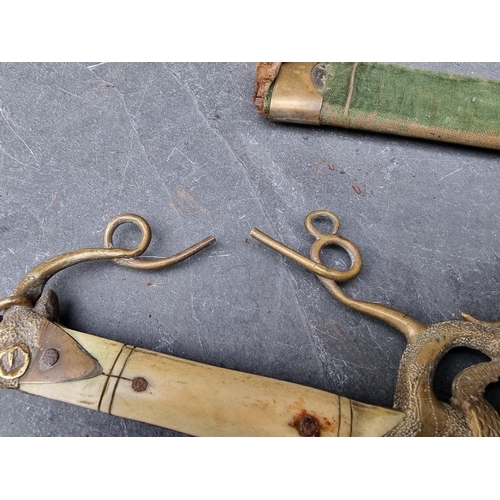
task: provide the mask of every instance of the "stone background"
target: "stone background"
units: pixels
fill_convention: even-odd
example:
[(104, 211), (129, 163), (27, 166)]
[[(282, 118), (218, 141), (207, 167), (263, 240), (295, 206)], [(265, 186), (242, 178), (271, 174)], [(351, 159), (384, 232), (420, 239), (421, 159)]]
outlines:
[[(500, 222), (499, 152), (355, 131), (271, 123), (256, 113), (253, 102), (255, 63), (90, 64), (0, 64), (0, 296), (7, 296), (24, 272), (52, 256), (74, 249), (101, 245), (105, 223), (119, 213), (134, 212), (148, 219), (154, 233), (148, 256), (170, 255), (213, 233), (218, 243), (186, 261), (164, 271), (140, 272), (102, 262), (86, 263), (60, 273), (49, 284), (59, 294), (65, 326), (184, 358), (304, 384), (372, 404), (391, 406), (399, 362), (405, 343), (393, 328), (347, 309), (332, 298), (313, 275), (248, 237), (254, 226), (306, 255), (312, 242), (302, 223), (307, 214), (316, 209), (335, 211), (342, 223), (341, 233), (360, 247), (365, 263), (360, 276), (344, 288), (359, 299), (383, 302), (428, 323), (457, 318), (461, 310), (489, 320), (500, 318), (500, 256), (498, 245)], [(0, 436), (175, 436), (179, 433), (4, 389), (0, 394)], [(449, 398), (451, 380), (462, 368), (485, 358), (477, 353), (460, 348), (447, 355), (437, 372), (436, 391), (441, 398)], [(500, 64), (463, 63), (405, 64), (500, 79)], [(325, 262), (340, 269), (349, 261), (342, 251), (325, 251)], [(125, 226), (117, 232), (116, 245), (129, 245), (138, 234)], [(491, 387), (488, 397), (500, 408), (499, 387)]]

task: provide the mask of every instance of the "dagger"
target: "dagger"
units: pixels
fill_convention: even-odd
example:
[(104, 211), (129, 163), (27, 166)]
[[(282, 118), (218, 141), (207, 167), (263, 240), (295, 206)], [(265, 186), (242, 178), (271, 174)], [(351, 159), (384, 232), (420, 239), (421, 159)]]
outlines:
[[(65, 253), (37, 266), (23, 277), (9, 297), (0, 300), (0, 310), (6, 310), (0, 325), (0, 387), (48, 398), (197, 436), (384, 436), (403, 420), (404, 413), (391, 409), (366, 404), (310, 387), (260, 376), (212, 366), (156, 352), (66, 328), (59, 323), (59, 308), (57, 296), (52, 290), (43, 290), (49, 279), (60, 270), (85, 261), (108, 259), (119, 265), (136, 269), (161, 269), (181, 261), (214, 243), (216, 238), (210, 236), (174, 256), (152, 260), (139, 260), (151, 241), (151, 229), (146, 220), (134, 214), (123, 214), (112, 219), (106, 227), (103, 248), (89, 248)], [(124, 223), (135, 223), (142, 232), (141, 242), (133, 249), (114, 248), (112, 240), (115, 230)]]

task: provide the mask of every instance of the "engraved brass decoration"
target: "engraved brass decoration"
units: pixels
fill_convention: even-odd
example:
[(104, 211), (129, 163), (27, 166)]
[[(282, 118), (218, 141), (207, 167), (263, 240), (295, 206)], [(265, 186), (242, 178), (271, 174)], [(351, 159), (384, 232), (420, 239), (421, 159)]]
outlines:
[[(482, 322), (463, 312), (464, 321), (450, 321), (426, 326), (402, 312), (381, 304), (361, 301), (347, 296), (335, 281), (345, 281), (356, 276), (361, 268), (361, 256), (353, 243), (337, 235), (339, 220), (333, 213), (326, 211), (316, 211), (308, 215), (305, 221), (306, 228), (316, 239), (312, 246), (309, 259), (277, 242), (257, 229), (252, 230), (251, 235), (259, 241), (317, 274), (320, 281), (335, 298), (347, 306), (383, 321), (392, 326), (405, 336), (407, 344), (400, 363), (394, 403), (394, 408), (405, 413), (407, 417), (390, 432), (388, 436), (500, 436), (500, 416), (484, 397), (484, 392), (488, 384), (497, 381), (500, 377), (500, 322)], [(433, 376), (439, 360), (451, 349), (458, 346), (476, 349), (490, 357), (491, 361), (467, 368), (457, 375), (452, 385), (452, 397), (449, 403), (439, 401), (433, 391)], [(321, 261), (321, 250), (328, 245), (340, 245), (350, 254), (351, 268), (347, 271), (338, 271), (325, 267)], [(332, 221), (334, 226), (331, 234), (322, 233), (314, 225), (314, 219), (324, 216)]]
[(0, 351), (0, 377), (1, 377), (7, 380), (12, 380), (21, 377), (26, 371), (29, 365), (30, 359), (30, 355), (29, 348), (24, 344), (15, 343), (6, 347)]

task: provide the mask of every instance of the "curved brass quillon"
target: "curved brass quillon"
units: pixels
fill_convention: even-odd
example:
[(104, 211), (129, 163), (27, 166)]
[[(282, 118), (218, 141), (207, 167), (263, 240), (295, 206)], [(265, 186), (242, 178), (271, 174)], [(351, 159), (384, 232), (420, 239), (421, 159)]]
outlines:
[[(311, 256), (313, 260), (307, 258), (295, 251), (275, 240), (256, 228), (251, 229), (250, 235), (260, 242), (281, 254), (291, 259), (317, 275), (329, 279), (341, 282), (350, 280), (356, 277), (359, 273), (362, 267), (362, 260), (361, 255), (357, 247), (349, 240), (338, 235), (337, 232), (340, 227), (340, 221), (336, 215), (331, 212), (324, 210), (318, 210), (310, 213), (306, 218), (304, 222), (305, 226), (310, 234), (314, 236), (316, 240), (311, 247)], [(345, 271), (336, 270), (322, 264), (320, 254), (323, 247), (331, 245), (336, 245), (341, 247), (346, 250), (351, 259), (351, 265), (349, 269)], [(328, 218), (333, 224), (332, 233), (325, 233), (319, 230), (314, 224), (314, 220), (318, 218)]]
[[(347, 296), (336, 283), (348, 281), (356, 277), (360, 272), (362, 265), (361, 255), (356, 245), (346, 238), (336, 235), (341, 223), (338, 218), (332, 211), (319, 210), (309, 213), (304, 222), (305, 226), (309, 233), (317, 239), (311, 246), (310, 259), (278, 242), (256, 228), (252, 229), (251, 236), (272, 249), (293, 260), (318, 276), (321, 282), (333, 296), (345, 305), (353, 309), (364, 313), (381, 320), (395, 327), (409, 340), (413, 338), (419, 333), (425, 330), (426, 326), (402, 312), (382, 304), (362, 301)], [(321, 252), (324, 246), (337, 245), (346, 250), (351, 260), (351, 267), (345, 271), (336, 270), (324, 265), (321, 260)], [(327, 218), (333, 223), (332, 233), (323, 233), (314, 225), (314, 221), (319, 218)]]
[[(215, 238), (211, 235), (190, 247), (172, 256), (166, 258), (142, 260), (137, 258), (145, 252), (151, 240), (151, 229), (146, 220), (136, 214), (123, 214), (115, 217), (107, 225), (104, 235), (104, 248), (90, 248), (73, 251), (59, 255), (37, 266), (26, 274), (16, 286), (11, 296), (0, 300), (0, 311), (14, 306), (32, 307), (40, 297), (44, 287), (50, 278), (58, 272), (62, 270), (82, 262), (97, 260), (111, 260), (115, 263), (122, 266), (136, 269), (149, 270), (164, 268), (184, 260), (215, 242)], [(141, 240), (135, 248), (130, 249), (114, 248), (112, 242), (114, 233), (119, 226), (126, 223), (132, 223), (138, 226), (142, 234)]]

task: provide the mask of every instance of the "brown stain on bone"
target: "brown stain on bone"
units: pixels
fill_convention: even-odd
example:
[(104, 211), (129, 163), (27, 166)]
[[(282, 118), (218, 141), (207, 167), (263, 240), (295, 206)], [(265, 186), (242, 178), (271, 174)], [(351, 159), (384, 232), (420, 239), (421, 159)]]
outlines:
[(307, 409), (301, 409), (294, 415), (292, 420), (289, 424), (290, 426), (295, 428), (301, 436), (308, 437), (319, 437), (323, 433), (328, 432), (337, 433), (337, 428), (339, 424), (332, 418), (328, 418), (306, 410)]
[(312, 415), (308, 414), (306, 410), (302, 410), (302, 411), (295, 415), (293, 421), (289, 425), (295, 428), (301, 436), (308, 437), (320, 437), (320, 425), (318, 421)]
[(137, 392), (142, 392), (146, 390), (148, 386), (148, 383), (146, 379), (142, 377), (137, 377), (132, 380), (132, 389)]

